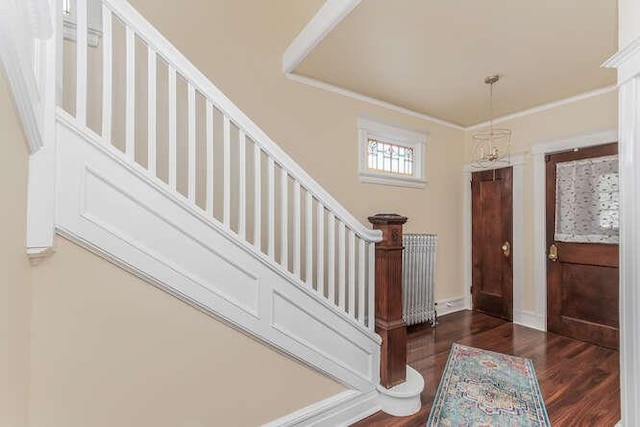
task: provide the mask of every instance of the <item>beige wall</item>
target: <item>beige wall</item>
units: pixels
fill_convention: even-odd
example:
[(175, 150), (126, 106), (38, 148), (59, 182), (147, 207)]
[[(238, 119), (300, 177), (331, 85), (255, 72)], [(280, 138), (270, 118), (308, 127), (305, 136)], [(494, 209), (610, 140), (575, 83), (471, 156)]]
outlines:
[(30, 267), (25, 251), (26, 190), (28, 152), (4, 79), (0, 77), (0, 184), (5, 203), (0, 211), (0, 340), (0, 426), (15, 427), (31, 426), (44, 427), (103, 426), (163, 426), (258, 425), (340, 392), (345, 388), (332, 380), (266, 347), (223, 323), (204, 314), (68, 241), (60, 238), (54, 255), (36, 267)]
[(27, 161), (27, 145), (10, 99), (9, 89), (2, 74), (0, 80), (0, 190), (3, 200), (0, 210), (0, 238), (2, 242), (0, 246), (0, 426), (19, 427), (26, 425), (29, 364), (29, 325), (31, 298), (30, 270), (25, 248)]
[(640, 36), (640, 3), (636, 0), (619, 0), (618, 4), (619, 6), (618, 14), (619, 18), (619, 48), (622, 49), (627, 46), (633, 41)]
[(31, 420), (34, 426), (80, 427), (85, 426), (247, 426), (261, 424), (342, 391), (340, 385), (277, 353), (167, 294), (66, 240), (58, 238), (58, 252), (34, 270), (34, 281), (31, 401)]
[[(360, 220), (368, 225), (367, 216), (381, 212), (396, 212), (409, 217), (407, 231), (437, 233), (439, 237), (436, 298), (459, 296), (462, 292), (462, 277), (458, 252), (461, 239), (461, 200), (457, 191), (462, 186), (463, 132), (420, 120), (291, 81), (281, 71), (282, 54), (298, 32), (316, 10), (319, 2), (225, 0), (221, 1), (192, 0), (187, 8), (169, 8), (155, 0), (132, 0), (132, 4), (166, 36), (234, 102), (313, 177)], [(356, 121), (359, 114), (428, 132), (426, 172), (428, 183), (424, 190), (359, 183)]]
[[(524, 276), (525, 280), (523, 296), (524, 310), (534, 311), (535, 307), (535, 294), (533, 284), (533, 255), (534, 251), (533, 236), (533, 159), (530, 153), (533, 145), (617, 128), (617, 92), (613, 91), (605, 94), (504, 122), (497, 126), (512, 129), (512, 150), (514, 154), (521, 153), (525, 154), (524, 179)], [(470, 154), (470, 133), (467, 133), (467, 159)]]

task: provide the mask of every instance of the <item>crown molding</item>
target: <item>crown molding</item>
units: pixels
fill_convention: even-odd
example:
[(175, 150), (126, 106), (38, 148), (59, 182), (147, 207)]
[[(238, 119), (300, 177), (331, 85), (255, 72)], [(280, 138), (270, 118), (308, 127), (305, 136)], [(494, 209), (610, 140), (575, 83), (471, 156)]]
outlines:
[(402, 114), (417, 118), (426, 121), (436, 123), (451, 128), (459, 130), (465, 130), (465, 128), (459, 125), (421, 113), (381, 100), (371, 97), (318, 80), (313, 78), (292, 73), (287, 73), (286, 77), (294, 81), (323, 90), (338, 94), (350, 98), (377, 106)]
[[(617, 87), (616, 85), (606, 86), (606, 87), (593, 90), (576, 95), (551, 102), (534, 107), (509, 114), (493, 119), (493, 124), (496, 124), (507, 121), (550, 110), (562, 106), (567, 105), (616, 91)], [(465, 128), (465, 131), (472, 131), (489, 126), (489, 121), (485, 121)]]
[(359, 4), (361, 0), (327, 0), (313, 17), (299, 33), (288, 47), (283, 55), (282, 64), (284, 74), (292, 72), (330, 32)]
[(640, 71), (640, 37), (638, 37), (621, 50), (615, 54), (602, 65), (602, 67), (610, 68), (614, 68), (618, 70), (618, 85), (623, 85), (632, 78), (638, 75)]
[[(473, 131), (490, 125), (488, 121), (466, 127), (394, 104), (353, 91), (321, 81), (317, 79), (292, 73), (287, 73), (286, 77), (291, 80), (313, 87), (377, 106), (402, 114), (417, 118), (426, 121), (439, 124), (453, 129), (465, 131)], [(562, 106), (574, 103), (613, 92), (617, 90), (617, 85), (611, 85), (566, 98), (555, 101), (499, 117), (493, 120), (494, 125), (500, 123), (553, 109)]]

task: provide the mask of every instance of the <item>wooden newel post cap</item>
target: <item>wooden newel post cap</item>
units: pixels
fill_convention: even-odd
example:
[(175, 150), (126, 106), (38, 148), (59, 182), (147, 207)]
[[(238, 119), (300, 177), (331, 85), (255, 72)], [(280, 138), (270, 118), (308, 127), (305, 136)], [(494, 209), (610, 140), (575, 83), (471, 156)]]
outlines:
[(408, 218), (397, 214), (386, 214), (380, 213), (382, 214), (377, 214), (373, 216), (368, 217), (369, 222), (375, 226), (378, 225), (402, 225), (407, 222)]

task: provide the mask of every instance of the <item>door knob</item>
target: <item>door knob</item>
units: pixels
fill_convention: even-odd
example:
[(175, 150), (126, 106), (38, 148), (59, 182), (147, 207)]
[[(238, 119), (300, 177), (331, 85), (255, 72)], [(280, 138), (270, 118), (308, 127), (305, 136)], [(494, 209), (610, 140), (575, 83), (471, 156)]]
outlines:
[(509, 241), (505, 241), (502, 245), (501, 248), (505, 257), (509, 257), (510, 255), (510, 243)]
[(558, 260), (558, 256), (557, 247), (555, 244), (551, 244), (553, 245), (550, 245), (548, 253), (548, 259), (553, 262), (557, 262)]

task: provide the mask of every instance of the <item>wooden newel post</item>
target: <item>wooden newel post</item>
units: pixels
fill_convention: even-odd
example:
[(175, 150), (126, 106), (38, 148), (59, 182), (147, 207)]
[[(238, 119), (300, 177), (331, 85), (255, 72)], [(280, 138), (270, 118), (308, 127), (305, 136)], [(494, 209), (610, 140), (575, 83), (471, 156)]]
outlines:
[(407, 348), (406, 325), (402, 317), (402, 246), (403, 226), (408, 218), (395, 214), (378, 214), (367, 219), (373, 224), (373, 228), (381, 230), (383, 234), (383, 241), (376, 243), (375, 256), (375, 318), (376, 332), (382, 337), (380, 382), (384, 387), (390, 388), (406, 381), (406, 352)]

